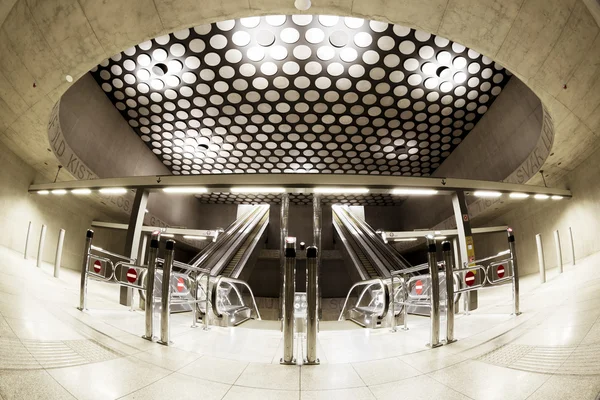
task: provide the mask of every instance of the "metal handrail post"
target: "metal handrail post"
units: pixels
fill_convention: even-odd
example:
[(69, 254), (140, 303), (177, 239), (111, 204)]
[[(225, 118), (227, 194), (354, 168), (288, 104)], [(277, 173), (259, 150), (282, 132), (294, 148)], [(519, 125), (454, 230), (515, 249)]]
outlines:
[(206, 281), (205, 302), (205, 306), (204, 325), (203, 330), (207, 331), (210, 330), (208, 321), (209, 313), (209, 304), (210, 300), (209, 291), (209, 287), (210, 275), (206, 273)]
[(151, 240), (150, 249), (148, 257), (148, 266), (146, 278), (146, 289), (145, 312), (145, 333), (143, 338), (152, 341), (153, 339), (153, 327), (154, 305), (154, 297), (155, 275), (159, 244), (158, 237), (153, 235)]
[(573, 265), (577, 264), (576, 263), (575, 250), (574, 243), (573, 232), (571, 227), (569, 227), (569, 232), (571, 245), (572, 261)]
[(391, 275), (391, 292), (392, 312), (392, 325), (390, 331), (393, 333), (397, 332), (396, 326), (395, 315), (395, 302), (394, 281), (394, 275)]
[(457, 341), (454, 337), (454, 279), (453, 262), (452, 247), (450, 241), (444, 241), (442, 244), (443, 255), (445, 268), (446, 292), (446, 345)]
[(431, 303), (430, 314), (431, 323), (430, 334), (430, 340), (429, 347), (433, 348), (441, 346), (439, 339), (440, 331), (440, 315), (439, 292), (439, 278), (438, 267), (436, 257), (436, 246), (434, 238), (431, 236), (427, 237), (428, 254), (427, 254), (430, 276), (431, 285), (430, 289), (431, 293), (430, 299)]
[(24, 253), (24, 259), (27, 259), (27, 254), (29, 241), (31, 229), (32, 222), (30, 221), (29, 221), (26, 238), (25, 242)]
[(407, 287), (408, 274), (403, 274), (402, 277), (403, 300), (403, 325), (402, 330), (406, 331), (409, 330), (408, 325), (407, 316), (408, 318), (408, 285)]
[(166, 248), (165, 257), (163, 265), (161, 309), (161, 339), (157, 342), (166, 346), (170, 345), (170, 315), (171, 293), (171, 276), (173, 264), (175, 241), (169, 239), (166, 243)]
[(81, 311), (87, 309), (87, 288), (88, 278), (87, 274), (90, 254), (94, 232), (93, 230), (87, 230), (86, 235), (86, 239), (83, 256), (82, 265), (80, 284), (80, 304), (78, 308)]
[(40, 235), (39, 245), (38, 248), (36, 264), (38, 268), (41, 268), (42, 266), (43, 248), (44, 250), (45, 241), (46, 229), (47, 229), (46, 225), (42, 225)]
[(512, 271), (513, 281), (512, 289), (513, 295), (513, 315), (520, 315), (519, 286), (519, 276), (517, 255), (516, 251), (515, 238), (510, 228), (507, 232), (508, 234), (508, 240), (511, 258)]
[(540, 281), (542, 284), (546, 282), (546, 276), (545, 263), (543, 249), (542, 239), (541, 234), (536, 234), (535, 238), (536, 238), (537, 251), (539, 267)]
[(318, 268), (317, 259), (318, 249), (314, 245), (307, 248), (306, 254), (307, 258), (306, 260), (307, 290), (307, 331), (306, 335), (307, 345), (307, 358), (305, 364), (314, 365), (318, 364), (321, 362), (317, 357), (317, 338), (318, 316)]
[(62, 258), (62, 254), (65, 235), (65, 231), (64, 229), (60, 229), (59, 234), (56, 253), (55, 257), (54, 268), (54, 277), (59, 279)]
[(284, 350), (283, 358), (280, 361), (281, 364), (296, 364), (293, 356), (294, 336), (294, 314), (295, 278), (296, 255), (295, 238), (286, 238), (285, 245), (284, 285), (283, 302), (283, 328)]
[(554, 238), (556, 250), (557, 261), (557, 265), (559, 269), (559, 273), (563, 273), (564, 271), (562, 259), (562, 254), (560, 238), (558, 229), (557, 231), (556, 229), (554, 232)]

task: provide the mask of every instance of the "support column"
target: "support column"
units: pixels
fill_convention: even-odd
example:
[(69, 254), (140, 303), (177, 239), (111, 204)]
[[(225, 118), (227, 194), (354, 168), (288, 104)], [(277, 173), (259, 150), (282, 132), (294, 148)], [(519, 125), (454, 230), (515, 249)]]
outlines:
[[(149, 194), (147, 190), (138, 188), (136, 192), (129, 221), (124, 252), (125, 255), (133, 259), (137, 259), (142, 227)], [(132, 306), (133, 289), (125, 287), (120, 287), (120, 304), (128, 306)], [(126, 274), (126, 269), (123, 269), (123, 274)], [(124, 280), (127, 277), (123, 276)]]
[[(469, 264), (471, 262), (475, 261), (475, 254), (469, 215), (465, 195), (463, 191), (456, 191), (452, 196), (453, 207), (458, 234), (460, 267), (465, 263)], [(477, 294), (476, 290), (464, 293), (466, 300), (466, 311), (477, 309), (478, 305)], [(476, 279), (475, 284), (480, 283), (482, 278), (484, 278), (476, 275)]]
[[(316, 257), (316, 271), (317, 277), (320, 281), (321, 275), (321, 249), (322, 213), (322, 209), (321, 196), (315, 193), (313, 196), (313, 244), (318, 250)], [(321, 318), (322, 316), (322, 310), (321, 287), (317, 285), (317, 303), (318, 317)]]
[(285, 240), (288, 235), (288, 224), (289, 202), (289, 194), (285, 193), (281, 197), (280, 224), (280, 269), (279, 288), (280, 286), (279, 295), (279, 320), (282, 320), (283, 316), (283, 301), (284, 285), (285, 263)]

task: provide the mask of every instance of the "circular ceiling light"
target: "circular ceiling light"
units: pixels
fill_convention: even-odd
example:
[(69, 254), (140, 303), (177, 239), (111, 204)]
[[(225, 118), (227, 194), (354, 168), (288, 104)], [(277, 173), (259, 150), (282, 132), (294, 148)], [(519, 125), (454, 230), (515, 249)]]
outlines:
[(309, 0), (295, 0), (295, 2), (294, 4), (297, 9), (301, 11), (305, 11), (309, 9), (311, 6), (311, 1)]

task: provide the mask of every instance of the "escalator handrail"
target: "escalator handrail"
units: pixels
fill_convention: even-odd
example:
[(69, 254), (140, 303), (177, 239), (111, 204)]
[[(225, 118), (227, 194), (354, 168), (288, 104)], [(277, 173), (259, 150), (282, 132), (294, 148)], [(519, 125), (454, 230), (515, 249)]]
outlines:
[(263, 206), (258, 206), (257, 210), (242, 228), (238, 230), (238, 235), (228, 245), (224, 247), (224, 251), (220, 254), (217, 255), (218, 261), (211, 266), (211, 272), (216, 276), (220, 274), (240, 247), (242, 246), (247, 236), (251, 234), (256, 226), (261, 221), (264, 216), (264, 214), (269, 212), (269, 208), (268, 204)]
[(225, 231), (224, 233), (218, 236), (217, 241), (208, 246), (199, 253), (190, 263), (193, 267), (199, 267), (203, 264), (217, 252), (227, 243), (228, 243), (232, 236), (236, 235), (239, 231), (239, 227), (245, 224), (260, 208), (260, 206), (258, 206), (250, 210), (240, 218), (236, 219)]
[[(378, 316), (378, 319), (383, 319), (387, 315), (389, 307), (390, 299), (389, 286), (380, 278), (376, 278), (367, 280), (358, 282), (351, 287), (346, 298), (339, 317), (337, 321), (343, 321), (346, 308), (348, 302), (351, 294), (356, 287), (364, 285), (368, 285), (367, 288), (375, 284), (379, 284), (382, 288), (384, 292), (384, 309), (380, 316)], [(364, 289), (359, 298), (358, 304), (364, 294)]]
[(335, 217), (339, 218), (340, 217), (335, 214), (334, 213), (333, 224), (338, 234), (352, 261), (357, 269), (363, 280), (369, 279), (369, 275), (367, 271), (360, 261), (356, 252), (352, 245), (347, 238), (343, 229), (340, 225), (344, 223), (340, 220), (339, 224)]
[(259, 225), (264, 218), (265, 220), (260, 227), (258, 232), (253, 238), (243, 255), (233, 268), (231, 272), (230, 277), (238, 276), (237, 273), (241, 270), (240, 266), (244, 266), (250, 257), (254, 249), (257, 245), (260, 239), (263, 235), (269, 223), (269, 219), (267, 216), (266, 220), (264, 214), (258, 222)]
[(361, 232), (358, 226), (348, 217), (349, 211), (341, 207), (332, 207), (333, 212), (337, 214), (345, 228), (352, 234), (349, 228), (350, 227), (356, 231), (354, 240), (358, 243), (360, 248), (366, 252), (365, 254), (370, 260), (372, 265), (381, 277), (389, 277), (389, 268), (382, 263), (382, 258), (384, 258), (377, 249), (373, 249), (369, 242), (370, 242), (369, 238), (363, 235), (360, 235)]
[[(367, 234), (372, 243), (377, 247), (379, 251), (386, 259), (389, 262), (393, 265), (402, 268), (408, 268), (411, 266), (406, 259), (399, 254), (396, 250), (389, 246), (386, 246), (379, 235), (377, 235), (375, 230), (364, 221), (352, 214), (349, 210), (345, 210), (354, 223), (360, 227), (363, 232)], [(398, 268), (394, 268), (391, 270), (395, 270)]]
[[(239, 279), (231, 278), (223, 276), (219, 276), (213, 284), (211, 296), (212, 307), (214, 315), (218, 318), (222, 318), (223, 316), (218, 310), (217, 300), (218, 290), (222, 282), (227, 282), (231, 283), (240, 284), (246, 287), (250, 294), (252, 300), (252, 304), (257, 316), (257, 320), (261, 320), (261, 318), (255, 298), (251, 289), (249, 285), (244, 281)], [(242, 305), (246, 306), (242, 296), (238, 289), (235, 285), (230, 285), (235, 290), (239, 300)]]

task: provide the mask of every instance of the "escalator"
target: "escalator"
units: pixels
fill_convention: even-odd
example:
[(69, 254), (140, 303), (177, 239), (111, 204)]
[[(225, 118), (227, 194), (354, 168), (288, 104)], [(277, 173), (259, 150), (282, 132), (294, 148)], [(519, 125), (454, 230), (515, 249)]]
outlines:
[[(175, 262), (173, 266), (173, 274), (172, 294), (173, 298), (178, 301), (193, 300), (195, 295), (200, 299), (210, 297), (210, 291), (214, 280), (221, 276), (228, 278), (236, 278), (249, 276), (250, 271), (245, 267), (257, 259), (261, 245), (264, 241), (269, 220), (269, 205), (256, 205), (235, 221), (213, 242), (200, 251), (188, 264)], [(160, 298), (162, 294), (162, 269), (156, 269), (155, 298)], [(186, 312), (192, 310), (192, 305), (185, 304), (172, 304), (170, 312)], [(201, 285), (199, 280), (207, 275), (199, 270), (210, 271), (210, 286), (207, 294), (206, 285)], [(181, 291), (181, 287), (176, 286), (178, 278), (185, 282), (185, 290)], [(141, 304), (142, 308), (146, 297), (140, 290)], [(207, 312), (204, 305), (198, 308), (201, 314)], [(159, 268), (162, 264), (159, 259)], [(239, 285), (244, 286), (245, 282)], [(239, 302), (239, 298), (234, 301)], [(194, 289), (198, 292), (193, 293)]]
[(386, 245), (372, 228), (359, 218), (354, 215), (348, 207), (334, 205), (332, 209), (333, 222), (336, 239), (342, 244), (341, 248), (348, 271), (355, 284), (350, 290), (339, 320), (346, 319), (354, 322), (363, 327), (376, 328), (400, 323), (402, 316), (402, 305), (395, 307), (390, 307), (391, 301), (400, 301), (401, 283), (397, 277), (392, 286), (391, 272), (412, 267), (395, 249)]

